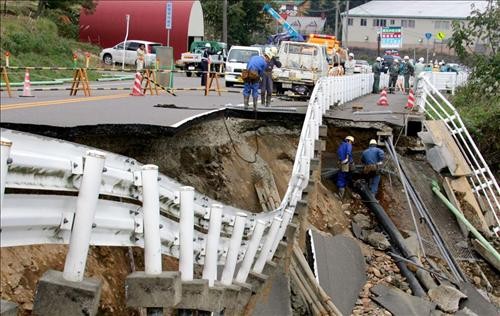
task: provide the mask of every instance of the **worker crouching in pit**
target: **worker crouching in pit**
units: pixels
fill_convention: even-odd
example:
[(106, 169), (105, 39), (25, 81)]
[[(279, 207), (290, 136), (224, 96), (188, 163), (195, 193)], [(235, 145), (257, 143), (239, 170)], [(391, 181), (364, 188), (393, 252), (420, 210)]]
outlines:
[(257, 105), (259, 93), (260, 82), (266, 68), (268, 64), (272, 57), (272, 55), (270, 52), (266, 52), (264, 56), (254, 56), (249, 60), (247, 64), (247, 68), (242, 72), (242, 78), (244, 82), (243, 97), (244, 95), (244, 106), (246, 110), (249, 106), (249, 100), (251, 94), (253, 98), (253, 103), (254, 111), (258, 110), (257, 109)]
[(384, 159), (384, 151), (377, 147), (377, 141), (371, 138), (368, 149), (364, 150), (361, 157), (361, 160), (363, 164), (363, 173), (367, 179), (368, 184), (371, 192), (374, 196), (377, 194), (381, 176), (380, 175), (380, 168)]

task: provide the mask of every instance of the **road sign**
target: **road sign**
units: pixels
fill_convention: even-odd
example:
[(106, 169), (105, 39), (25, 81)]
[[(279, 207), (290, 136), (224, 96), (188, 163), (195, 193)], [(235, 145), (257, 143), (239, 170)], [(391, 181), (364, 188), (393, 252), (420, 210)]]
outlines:
[(443, 40), (446, 36), (447, 35), (443, 32), (439, 32), (436, 34), (436, 38), (440, 40)]
[(425, 32), (425, 38), (428, 40), (430, 40), (432, 36), (432, 33), (427, 32), (426, 34)]
[(382, 27), (381, 40), (381, 48), (401, 48), (402, 42), (402, 40), (401, 27), (384, 27), (383, 29)]
[(172, 2), (168, 1), (166, 5), (166, 29), (170, 30), (171, 28), (172, 30), (172, 10), (173, 12)]

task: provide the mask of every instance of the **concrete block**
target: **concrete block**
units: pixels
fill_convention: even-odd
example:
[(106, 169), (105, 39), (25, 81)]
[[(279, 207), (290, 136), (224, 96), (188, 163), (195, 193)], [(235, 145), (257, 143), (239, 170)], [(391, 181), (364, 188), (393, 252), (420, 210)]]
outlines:
[(219, 312), (223, 309), (224, 287), (216, 284), (212, 287), (208, 287), (208, 280), (198, 279), (195, 280), (182, 282), (182, 300), (174, 307), (178, 309), (192, 309), (213, 312)]
[(137, 271), (127, 276), (125, 283), (126, 305), (132, 307), (172, 307), (179, 303), (181, 299), (182, 291), (181, 285), (180, 272), (167, 271), (157, 275), (149, 275), (142, 271)]
[(300, 219), (304, 219), (307, 214), (308, 208), (308, 204), (307, 200), (303, 199), (297, 202), (296, 211), (298, 214)]
[(310, 169), (314, 171), (318, 170), (320, 167), (320, 159), (316, 158), (312, 158), (311, 160), (310, 158)]
[(288, 245), (286, 242), (282, 241), (280, 241), (274, 255), (274, 259), (278, 261), (280, 261), (286, 257)]
[(328, 127), (325, 125), (320, 125), (319, 128), (319, 134), (320, 138), (327, 138), (328, 131)]
[(250, 271), (249, 276), (248, 274), (247, 282), (251, 285), (253, 293), (258, 293), (263, 285), (267, 280), (268, 276), (258, 273), (254, 271)]
[[(223, 286), (224, 288), (224, 292), (223, 294), (222, 305), (227, 313), (228, 310), (233, 310), (237, 308), (237, 300), (241, 287), (237, 285), (233, 284), (228, 286)], [(219, 285), (218, 283), (215, 284)]]
[(317, 154), (322, 152), (326, 150), (326, 144), (325, 140), (324, 140), (318, 139), (320, 140), (315, 140), (314, 147), (315, 153)]
[(41, 278), (37, 285), (34, 302), (33, 315), (49, 315), (53, 316), (80, 315), (96, 315), (98, 309), (101, 292), (101, 281), (93, 278), (86, 278), (81, 282), (76, 282), (68, 281), (63, 278), (62, 272), (53, 270), (48, 270)]
[(307, 194), (311, 192), (314, 188), (314, 183), (315, 185), (314, 181), (310, 180), (308, 181), (308, 185), (304, 188), (303, 193)]
[(265, 265), (263, 269), (263, 274), (268, 276), (272, 276), (274, 273), (277, 267), (277, 263), (276, 263), (272, 261), (268, 260)]
[(0, 300), (0, 316), (17, 316), (17, 312), (18, 306), (17, 304), (9, 301), (4, 300)]
[(242, 283), (234, 282), (233, 284), (241, 288), (240, 289), (238, 293), (238, 296), (236, 300), (236, 303), (233, 309), (226, 309), (225, 315), (242, 315), (246, 305), (247, 305), (250, 300), (252, 296), (252, 287), (250, 284), (246, 283)]

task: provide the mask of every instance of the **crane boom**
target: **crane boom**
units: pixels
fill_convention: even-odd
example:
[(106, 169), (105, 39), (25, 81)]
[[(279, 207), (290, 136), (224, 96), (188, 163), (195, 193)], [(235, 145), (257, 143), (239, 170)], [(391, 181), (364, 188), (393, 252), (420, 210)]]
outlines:
[(298, 32), (287, 22), (272, 8), (270, 4), (265, 4), (262, 10), (270, 15), (281, 24), (288, 33), (290, 36), (292, 40), (299, 41), (304, 41), (304, 39), (302, 35)]

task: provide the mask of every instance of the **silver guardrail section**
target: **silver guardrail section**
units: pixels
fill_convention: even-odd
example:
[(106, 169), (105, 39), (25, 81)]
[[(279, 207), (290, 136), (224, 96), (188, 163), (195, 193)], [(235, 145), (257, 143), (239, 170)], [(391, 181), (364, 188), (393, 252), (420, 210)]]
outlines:
[[(266, 261), (272, 258), (290, 222), (310, 176), (310, 161), (314, 156), (315, 141), (319, 139), (319, 128), (322, 124), (323, 114), (333, 105), (339, 105), (371, 92), (374, 74), (357, 74), (350, 76), (321, 78), (317, 83), (310, 98), (289, 183), (279, 208), (271, 212), (255, 214), (248, 211), (225, 205), (197, 192), (190, 194), (193, 190), (162, 174), (158, 174), (158, 188), (160, 216), (159, 222), (162, 253), (175, 257), (180, 257), (180, 271), (196, 263), (204, 266), (203, 278), (215, 279), (217, 265), (225, 265), (221, 283), (231, 284), (236, 263), (243, 261), (235, 279), (244, 283), (250, 270), (261, 273)], [(71, 236), (86, 160), (94, 148), (60, 140), (7, 129), (1, 129), (2, 144), (1, 167), (1, 247), (7, 247), (37, 244), (72, 244)], [(150, 168), (131, 158), (99, 150), (105, 157), (90, 238), (90, 245), (115, 246), (135, 246), (144, 247), (145, 201), (151, 204), (143, 186), (141, 173)], [(187, 240), (194, 240), (191, 246), (186, 248)]]
[[(470, 183), (478, 201), (479, 205), (487, 204), (496, 222), (496, 227), (492, 228), (495, 234), (500, 234), (500, 222), (499, 218), (500, 210), (500, 202), (499, 204), (500, 190), (497, 181), (470, 134), (456, 109), (441, 93), (438, 88), (434, 86), (428, 76), (422, 75), (419, 86), (417, 90), (417, 103), (420, 112), (424, 112), (432, 119), (443, 120), (446, 124), (472, 171), (471, 175), (467, 177)], [(458, 82), (463, 85), (467, 79), (467, 74), (462, 74)]]
[[(457, 73), (453, 72), (423, 72), (423, 74), (432, 84), (437, 90), (442, 91), (451, 91), (452, 95), (454, 95), (457, 87), (464, 85), (467, 81), (468, 77), (468, 72), (461, 72)], [(389, 74), (382, 73), (380, 77), (380, 81), (379, 88), (382, 89), (389, 86)], [(413, 78), (413, 83), (415, 83), (415, 78)]]

